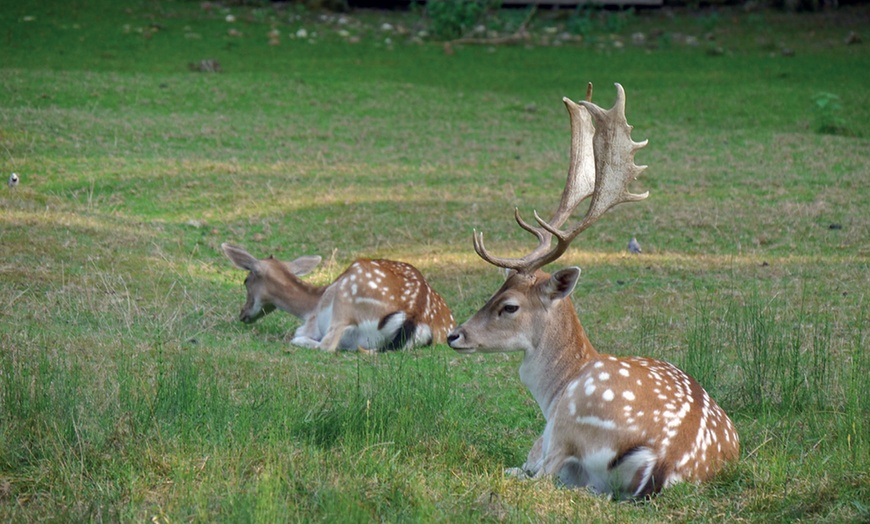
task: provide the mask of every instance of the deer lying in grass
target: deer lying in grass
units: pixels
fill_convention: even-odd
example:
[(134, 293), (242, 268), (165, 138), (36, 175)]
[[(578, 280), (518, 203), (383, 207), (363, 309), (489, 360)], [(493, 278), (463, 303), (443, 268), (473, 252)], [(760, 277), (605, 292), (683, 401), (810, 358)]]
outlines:
[(445, 342), (447, 335), (455, 325), (451, 312), (441, 296), (430, 287), (418, 270), (409, 264), (387, 260), (356, 259), (334, 282), (326, 286), (313, 285), (297, 278), (312, 271), (321, 260), (320, 256), (304, 256), (286, 264), (273, 258), (257, 259), (242, 248), (225, 243), (221, 247), (224, 253), (236, 266), (250, 272), (245, 280), (247, 299), (241, 311), (240, 320), (250, 324), (278, 308), (300, 318), (305, 322), (296, 330), (292, 344), (331, 351), (339, 349), (394, 350)]
[[(519, 260), (491, 256), (484, 247), (482, 233), (474, 233), (474, 247), (479, 256), (492, 265), (511, 270), (505, 283), (476, 314), (449, 335), (448, 344), (459, 353), (523, 351), (524, 355), (518, 374), (539, 404), (547, 423), (543, 433), (532, 449), (522, 470), (532, 476), (557, 476), (566, 486), (581, 486), (619, 498), (647, 496), (680, 481), (704, 481), (739, 455), (738, 433), (728, 416), (693, 378), (669, 363), (644, 357), (617, 357), (598, 353), (590, 343), (570, 299), (581, 270), (572, 266), (549, 275), (539, 268), (557, 260), (575, 238), (614, 205), (645, 199), (649, 194), (630, 194), (628, 185), (645, 167), (634, 164), (634, 155), (647, 142), (635, 143), (630, 136), (631, 128), (625, 120), (625, 93), (618, 83), (615, 107), (606, 111), (591, 102), (591, 83), (584, 102), (563, 99), (571, 118), (572, 142), (569, 174), (559, 207), (548, 223), (535, 213), (538, 226), (528, 224), (515, 212), (517, 224), (537, 237), (539, 246)], [(590, 206), (581, 222), (566, 230), (560, 229), (581, 201), (591, 196)], [(553, 236), (557, 246), (550, 247)]]

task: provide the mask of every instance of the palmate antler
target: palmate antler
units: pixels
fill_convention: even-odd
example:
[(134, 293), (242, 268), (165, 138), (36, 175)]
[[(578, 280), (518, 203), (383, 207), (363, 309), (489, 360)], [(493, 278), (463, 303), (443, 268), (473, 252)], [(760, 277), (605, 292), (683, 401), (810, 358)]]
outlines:
[[(649, 193), (633, 194), (628, 191), (628, 186), (647, 167), (634, 164), (635, 153), (647, 144), (647, 140), (635, 143), (630, 136), (632, 128), (626, 121), (624, 88), (616, 83), (617, 97), (613, 107), (607, 111), (591, 102), (592, 83), (587, 87), (587, 100), (576, 103), (567, 98), (562, 98), (570, 115), (572, 135), (569, 173), (559, 206), (550, 222), (543, 220), (535, 211), (534, 216), (540, 227), (532, 226), (522, 219), (517, 208), (514, 215), (517, 223), (538, 238), (539, 244), (531, 253), (519, 259), (495, 257), (489, 254), (484, 247), (482, 232), (475, 231), (473, 240), (475, 251), (490, 264), (528, 274), (558, 259), (577, 236), (618, 203), (644, 200)], [(580, 223), (566, 231), (560, 229), (581, 202), (591, 195), (592, 199), (586, 214)], [(550, 248), (553, 235), (557, 240), (556, 247)]]

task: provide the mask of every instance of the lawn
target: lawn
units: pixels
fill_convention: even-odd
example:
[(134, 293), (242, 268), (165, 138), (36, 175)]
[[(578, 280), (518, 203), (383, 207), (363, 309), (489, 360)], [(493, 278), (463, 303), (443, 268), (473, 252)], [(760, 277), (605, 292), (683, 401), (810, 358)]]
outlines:
[[(299, 521), (863, 522), (870, 519), (870, 355), (870, 240), (870, 8), (850, 5), (828, 12), (789, 14), (761, 9), (536, 11), (530, 19), (529, 38), (516, 45), (443, 42), (421, 11), (321, 13), (291, 5), (231, 7), (197, 1), (21, 2), (0, 11), (0, 175), (20, 174), (18, 188), (0, 187), (0, 521), (268, 522)], [(617, 81), (625, 87), (634, 140), (650, 140), (636, 161), (649, 167), (631, 189), (651, 192), (646, 201), (618, 206), (584, 234), (552, 268), (576, 265), (584, 269), (573, 301), (592, 342), (600, 352), (658, 357), (679, 365), (699, 380), (735, 422), (741, 437), (741, 459), (710, 483), (679, 485), (645, 502), (619, 503), (546, 480), (520, 482), (502, 473), (521, 464), (544, 424), (539, 408), (516, 374), (522, 355), (459, 356), (445, 345), (388, 354), (322, 353), (288, 344), (299, 320), (277, 312), (250, 326), (237, 321), (245, 277), (219, 251), (227, 241), (283, 260), (316, 253), (325, 260), (308, 280), (327, 284), (357, 257), (386, 257), (413, 263), (445, 298), (460, 323), (480, 308), (504, 277), (473, 253), (471, 231), (484, 230), (491, 253), (518, 257), (534, 245), (512, 220), (513, 207), (548, 214), (557, 204), (568, 165), (569, 127), (561, 97), (583, 98), (587, 82), (594, 82), (596, 103), (609, 108)], [(491, 12), (474, 38), (514, 34), (527, 10)], [(641, 256), (626, 252), (632, 236), (644, 247)]]

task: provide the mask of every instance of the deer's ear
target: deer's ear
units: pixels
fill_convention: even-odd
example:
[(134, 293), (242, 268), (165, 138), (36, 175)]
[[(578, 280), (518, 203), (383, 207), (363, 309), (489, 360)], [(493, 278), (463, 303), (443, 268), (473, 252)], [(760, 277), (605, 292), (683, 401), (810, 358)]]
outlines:
[(257, 259), (242, 248), (224, 242), (221, 246), (222, 251), (235, 266), (241, 269), (253, 272), (255, 271), (259, 263), (258, 259)]
[(570, 296), (574, 289), (579, 278), (581, 270), (577, 267), (570, 267), (558, 271), (551, 275), (541, 288), (542, 298), (547, 304)]
[(293, 274), (297, 276), (302, 276), (309, 273), (321, 262), (322, 258), (316, 255), (314, 256), (302, 256), (290, 262), (286, 263), (286, 265)]

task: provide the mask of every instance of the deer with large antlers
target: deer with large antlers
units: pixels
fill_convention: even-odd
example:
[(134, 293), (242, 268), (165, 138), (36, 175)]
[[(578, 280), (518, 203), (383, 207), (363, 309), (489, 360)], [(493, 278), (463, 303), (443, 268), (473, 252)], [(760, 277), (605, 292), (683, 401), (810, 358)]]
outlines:
[[(521, 471), (530, 476), (557, 476), (564, 485), (583, 487), (620, 498), (646, 497), (680, 481), (704, 481), (739, 456), (738, 433), (728, 416), (693, 378), (668, 362), (642, 357), (617, 357), (596, 352), (579, 321), (570, 297), (580, 276), (580, 268), (571, 267), (548, 274), (539, 269), (561, 257), (574, 239), (616, 204), (644, 200), (649, 194), (631, 194), (627, 186), (647, 167), (635, 165), (634, 154), (648, 142), (634, 142), (625, 115), (625, 92), (618, 83), (616, 104), (607, 111), (592, 103), (590, 83), (586, 101), (563, 100), (569, 112), (572, 135), (569, 173), (560, 204), (550, 222), (535, 214), (536, 225), (529, 224), (515, 211), (516, 222), (539, 240), (538, 248), (519, 259), (494, 257), (485, 249), (482, 233), (474, 232), (474, 249), (486, 262), (511, 271), (505, 283), (476, 314), (449, 334), (448, 344), (459, 353), (524, 351), (518, 375), (541, 407), (546, 423), (543, 434), (533, 446)], [(588, 212), (576, 225), (562, 229), (564, 224), (582, 201), (591, 196)]]
[(224, 243), (221, 247), (224, 253), (236, 266), (249, 272), (245, 282), (248, 297), (241, 311), (240, 320), (250, 324), (278, 308), (300, 318), (305, 322), (296, 331), (292, 340), (295, 345), (332, 351), (337, 349), (396, 350), (445, 342), (447, 335), (455, 325), (451, 311), (438, 293), (432, 289), (418, 270), (409, 264), (390, 260), (357, 259), (327, 287), (314, 285), (297, 278), (312, 271), (321, 260), (320, 256), (304, 256), (286, 264), (272, 257), (258, 259), (240, 247)]

